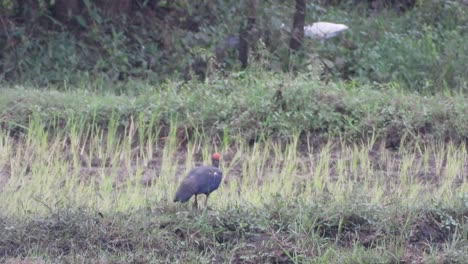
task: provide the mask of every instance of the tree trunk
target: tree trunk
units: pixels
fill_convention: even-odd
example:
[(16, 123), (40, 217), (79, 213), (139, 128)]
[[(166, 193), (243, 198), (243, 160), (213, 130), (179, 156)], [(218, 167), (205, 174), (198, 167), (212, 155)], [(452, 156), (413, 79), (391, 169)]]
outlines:
[(296, 4), (294, 17), (293, 24), (292, 32), (289, 46), (291, 50), (297, 51), (301, 48), (304, 37), (304, 27), (305, 23), (306, 7), (306, 0), (296, 0)]
[(256, 0), (248, 0), (246, 7), (247, 19), (245, 25), (241, 26), (239, 34), (238, 57), (239, 60), (243, 69), (248, 66), (249, 52), (249, 46), (252, 44), (253, 38), (252, 34), (255, 28), (256, 20), (256, 4), (257, 6)]
[(81, 13), (81, 8), (80, 1), (78, 0), (56, 0), (55, 3), (52, 8), (53, 17), (62, 22), (67, 22), (74, 18), (74, 16), (75, 16)]
[(121, 16), (127, 16), (131, 10), (132, 4), (130, 0), (95, 0), (96, 4), (104, 17), (113, 19), (116, 18), (121, 18)]
[(37, 0), (25, 0), (21, 1), (17, 1), (15, 11), (14, 18), (15, 16), (18, 22), (22, 22), (30, 20), (36, 18), (41, 12), (39, 4)]

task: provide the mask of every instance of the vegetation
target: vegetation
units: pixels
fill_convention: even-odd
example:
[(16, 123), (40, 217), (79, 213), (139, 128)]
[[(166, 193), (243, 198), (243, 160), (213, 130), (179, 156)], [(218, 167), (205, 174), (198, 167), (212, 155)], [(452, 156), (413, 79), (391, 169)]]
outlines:
[[(306, 2), (306, 25), (319, 20), (348, 24), (352, 31), (339, 40), (332, 40), (322, 43), (318, 41), (304, 40), (302, 49), (293, 54), (289, 51), (294, 1), (279, 2), (271, 1), (239, 1), (234, 4), (228, 1), (200, 1), (190, 4), (185, 1), (163, 1), (115, 0), (112, 9), (105, 0), (93, 1), (59, 0), (54, 1), (32, 0), (22, 2), (11, 0), (2, 2), (3, 18), (0, 46), (4, 51), (1, 58), (1, 80), (14, 83), (23, 82), (46, 87), (51, 84), (65, 87), (96, 79), (111, 82), (142, 78), (153, 83), (159, 83), (177, 76), (188, 80), (196, 75), (202, 79), (217, 76), (219, 72), (237, 72), (242, 65), (238, 60), (239, 53), (251, 52), (249, 63), (276, 72), (295, 70), (302, 72), (319, 71), (325, 79), (337, 80), (342, 79), (356, 81), (359, 85), (393, 82), (404, 89), (430, 94), (437, 92), (453, 91), (467, 93), (468, 87), (464, 76), (467, 71), (468, 51), (466, 45), (468, 17), (466, 3), (458, 0), (439, 0), (419, 1), (413, 9), (414, 1), (396, 1), (395, 8), (373, 9), (366, 5), (356, 5), (355, 1), (342, 1), (338, 7), (325, 7), (313, 1)], [(238, 33), (249, 23), (248, 47), (243, 46)], [(320, 58), (322, 69), (318, 69), (316, 54)], [(389, 1), (374, 0), (369, 2), (384, 4)], [(40, 2), (35, 5), (27, 2)], [(401, 6), (407, 2), (407, 8)]]
[[(3, 96), (0, 100), (0, 109), (3, 113), (0, 124), (11, 131), (24, 132), (31, 118), (35, 116), (40, 117), (46, 128), (60, 130), (71, 120), (79, 120), (84, 127), (106, 127), (110, 125), (109, 117), (114, 117), (119, 130), (129, 125), (129, 120), (166, 127), (165, 132), (171, 120), (176, 120), (189, 130), (188, 138), (195, 133), (201, 133), (209, 137), (221, 137), (224, 132), (233, 135), (242, 134), (245, 140), (256, 141), (263, 135), (268, 138), (290, 139), (292, 134), (313, 135), (322, 140), (331, 137), (341, 137), (347, 140), (352, 140), (374, 136), (380, 141), (384, 140), (392, 147), (398, 147), (402, 139), (413, 140), (422, 137), (428, 140), (451, 140), (463, 143), (468, 137), (468, 105), (465, 97), (457, 93), (424, 97), (402, 91), (395, 85), (382, 86), (379, 91), (368, 86), (358, 86), (340, 83), (324, 85), (316, 77), (309, 75), (302, 75), (294, 77), (287, 75), (275, 76), (265, 72), (245, 72), (240, 75), (214, 80), (210, 83), (191, 82), (187, 83), (170, 82), (156, 87), (142, 82), (131, 82), (113, 87), (108, 85), (92, 88), (94, 84), (86, 84), (76, 91), (60, 92), (53, 90), (33, 90), (19, 87), (3, 90)], [(88, 92), (86, 88), (99, 89), (105, 91), (112, 89), (136, 94), (131, 96), (117, 96), (104, 92), (100, 93)]]
[[(357, 6), (354, 1), (243, 1), (229, 6), (226, 1), (161, 1), (117, 0), (105, 10), (106, 1), (60, 0), (1, 1), (0, 70), (0, 262), (13, 263), (332, 263), (468, 263), (468, 167), (467, 32), (468, 18), (464, 1), (365, 1)], [(193, 166), (210, 163), (211, 152), (221, 153), (220, 167), (225, 176), (219, 190), (212, 193), (207, 211), (194, 211), (189, 204), (172, 203), (177, 185)], [(341, 38), (324, 41), (303, 40), (300, 32), (291, 33), (289, 26), (321, 20), (347, 24), (352, 30)], [(305, 17), (294, 10), (306, 4)]]
[[(177, 123), (171, 123), (168, 136), (162, 137), (149, 126), (141, 125), (138, 119), (129, 124), (120, 135), (116, 130), (117, 119), (111, 118), (107, 133), (98, 128), (85, 130), (79, 120), (70, 119), (62, 133), (51, 135), (43, 129), (44, 123), (37, 116), (29, 122), (27, 133), (15, 139), (3, 134), (1, 138), (2, 176), (2, 215), (2, 255), (71, 261), (90, 259), (146, 262), (152, 259), (171, 261), (272, 262), (276, 261), (299, 262), (314, 258), (318, 263), (341, 262), (394, 262), (408, 259), (457, 261), (466, 262), (468, 202), (466, 172), (468, 163), (466, 146), (441, 143), (424, 144), (417, 143), (409, 148), (403, 147), (396, 152), (385, 148), (385, 144), (378, 144), (371, 138), (368, 142), (350, 144), (329, 141), (321, 147), (298, 145), (299, 139), (296, 135), (288, 145), (262, 141), (252, 146), (236, 137), (225, 136), (215, 148), (204, 142), (202, 133), (181, 146), (178, 142)], [(212, 194), (211, 209), (205, 212), (194, 212), (188, 207), (178, 207), (171, 202), (178, 182), (196, 162), (207, 162), (213, 148), (223, 154), (222, 169), (227, 176), (221, 190)]]
[[(445, 96), (422, 97), (395, 89), (376, 90), (366, 86), (324, 85), (310, 76), (294, 77), (247, 74), (221, 79), (209, 84), (171, 82), (157, 88), (138, 82), (132, 83), (137, 95), (112, 96), (106, 93), (87, 92), (83, 89), (64, 92), (25, 89), (20, 87), (5, 90), (1, 102), (3, 131), (0, 138), (0, 188), (2, 237), (0, 241), (1, 256), (10, 262), (23, 259), (40, 262), (54, 260), (69, 262), (92, 260), (146, 262), (150, 261), (245, 262), (315, 262), (319, 263), (366, 262), (444, 261), (461, 263), (466, 262), (468, 202), (466, 133), (467, 129), (466, 101), (463, 97)], [(213, 194), (207, 212), (195, 212), (188, 206), (177, 206), (171, 202), (178, 183), (195, 164), (207, 163), (213, 150), (222, 153), (222, 169), (226, 176), (223, 186)], [(422, 130), (420, 116), (425, 116), (432, 129)], [(282, 97), (278, 99), (277, 92), (271, 87), (279, 87)]]

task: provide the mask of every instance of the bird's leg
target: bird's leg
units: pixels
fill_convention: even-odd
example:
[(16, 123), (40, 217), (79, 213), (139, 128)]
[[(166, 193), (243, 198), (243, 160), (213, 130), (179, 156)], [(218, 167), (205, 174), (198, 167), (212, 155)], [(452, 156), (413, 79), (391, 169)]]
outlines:
[(194, 201), (194, 205), (193, 206), (196, 211), (198, 208), (197, 199), (197, 195), (195, 195)]
[(205, 211), (207, 208), (207, 201), (208, 203), (209, 194), (206, 195), (205, 204)]

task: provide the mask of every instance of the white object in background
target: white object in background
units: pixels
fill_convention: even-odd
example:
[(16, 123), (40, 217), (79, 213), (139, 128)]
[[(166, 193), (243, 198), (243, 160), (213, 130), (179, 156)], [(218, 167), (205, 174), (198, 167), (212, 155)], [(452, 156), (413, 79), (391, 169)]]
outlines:
[(346, 25), (342, 24), (338, 24), (327, 22), (316, 22), (311, 25), (305, 26), (304, 27), (304, 35), (307, 37), (318, 39), (323, 39), (321, 40), (332, 38), (339, 35), (343, 32), (349, 29)]

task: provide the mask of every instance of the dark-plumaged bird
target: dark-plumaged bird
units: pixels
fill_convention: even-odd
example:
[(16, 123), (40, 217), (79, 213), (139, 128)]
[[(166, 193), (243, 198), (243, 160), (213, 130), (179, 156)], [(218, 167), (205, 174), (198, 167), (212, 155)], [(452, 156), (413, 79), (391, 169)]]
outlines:
[(220, 156), (217, 152), (212, 155), (212, 166), (200, 166), (192, 169), (181, 183), (175, 195), (174, 202), (178, 202), (185, 203), (195, 194), (194, 208), (198, 208), (197, 199), (197, 195), (202, 194), (206, 194), (205, 207), (206, 209), (207, 204), (210, 193), (217, 189), (219, 187), (222, 177), (222, 173), (219, 167), (219, 162)]

